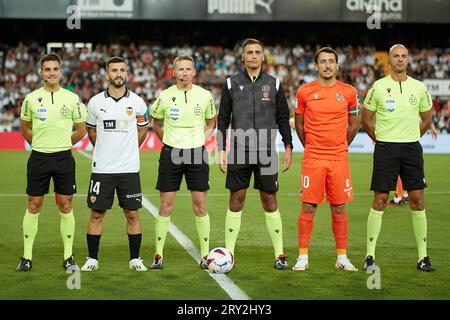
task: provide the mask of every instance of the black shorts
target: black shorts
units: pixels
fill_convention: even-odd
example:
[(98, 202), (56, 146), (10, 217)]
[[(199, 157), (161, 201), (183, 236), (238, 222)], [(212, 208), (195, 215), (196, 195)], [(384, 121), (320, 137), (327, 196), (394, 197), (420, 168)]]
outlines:
[(54, 188), (54, 192), (63, 195), (71, 195), (76, 193), (75, 170), (75, 161), (70, 150), (52, 153), (44, 153), (33, 150), (27, 162), (27, 182), (26, 193), (31, 196), (43, 196), (49, 192), (50, 179), (53, 178)]
[(116, 190), (119, 202), (119, 206), (124, 209), (131, 210), (136, 210), (142, 207), (142, 198), (140, 178), (139, 173), (118, 173), (112, 174), (92, 173), (91, 176), (87, 198), (87, 204), (89, 208), (101, 211), (111, 209), (114, 198), (114, 191)]
[(162, 192), (170, 192), (179, 191), (183, 175), (185, 176), (187, 186), (188, 190), (195, 191), (205, 191), (209, 190), (209, 172), (208, 155), (204, 147), (189, 149), (180, 149), (164, 145), (161, 151), (160, 155), (158, 173), (158, 178), (156, 186), (156, 189)]
[(388, 192), (396, 189), (397, 176), (400, 175), (405, 190), (420, 190), (426, 187), (424, 172), (424, 164), (422, 147), (419, 142), (406, 143), (376, 142), (373, 157), (373, 169), (371, 187), (371, 191)]
[(278, 155), (276, 151), (250, 152), (242, 151), (240, 154), (237, 150), (228, 154), (228, 161), (226, 181), (226, 188), (235, 191), (242, 189), (247, 189), (249, 186), (252, 174), (254, 172), (254, 189), (256, 189), (270, 193), (278, 191)]

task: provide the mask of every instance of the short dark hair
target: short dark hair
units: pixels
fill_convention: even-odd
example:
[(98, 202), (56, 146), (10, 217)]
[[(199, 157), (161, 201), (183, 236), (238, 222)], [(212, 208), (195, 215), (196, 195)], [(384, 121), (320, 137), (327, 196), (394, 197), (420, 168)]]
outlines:
[(40, 63), (41, 69), (42, 70), (44, 63), (48, 61), (54, 61), (58, 62), (58, 65), (61, 66), (61, 59), (57, 54), (53, 53), (50, 53), (45, 55), (40, 59)]
[(245, 39), (242, 45), (242, 52), (244, 52), (245, 47), (250, 44), (259, 44), (263, 49), (263, 43), (261, 41), (254, 38), (249, 38)]
[(126, 65), (126, 60), (122, 57), (116, 56), (114, 56), (110, 58), (107, 61), (106, 65), (106, 69), (108, 69), (110, 64), (115, 63), (125, 63)]
[(314, 61), (317, 65), (318, 61), (318, 56), (323, 52), (330, 53), (334, 54), (336, 61), (337, 64), (338, 62), (338, 56), (336, 51), (330, 47), (323, 47), (316, 51), (316, 52), (314, 56)]

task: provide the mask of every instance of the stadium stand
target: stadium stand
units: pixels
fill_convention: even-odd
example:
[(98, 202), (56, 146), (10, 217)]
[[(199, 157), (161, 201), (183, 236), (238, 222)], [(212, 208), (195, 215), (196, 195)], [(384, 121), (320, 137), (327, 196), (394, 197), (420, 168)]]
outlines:
[[(63, 58), (62, 73), (62, 84), (68, 89), (77, 93), (84, 102), (105, 88), (104, 77), (106, 60), (112, 55), (122, 55), (128, 59), (130, 72), (129, 87), (138, 94), (149, 104), (166, 88), (172, 83), (171, 62), (177, 54), (187, 54), (195, 56), (197, 72), (196, 82), (210, 89), (219, 105), (221, 86), (225, 78), (237, 72), (242, 68), (239, 57), (239, 43), (232, 48), (220, 46), (192, 46), (188, 45), (165, 47), (158, 45), (130, 43), (126, 45), (118, 44), (97, 44), (92, 48), (61, 48), (55, 51)], [(26, 94), (40, 85), (40, 78), (37, 72), (39, 59), (47, 51), (47, 47), (35, 42), (28, 43), (20, 42), (15, 45), (0, 44), (0, 131), (18, 130), (20, 106)], [(288, 101), (292, 107), (297, 89), (302, 83), (313, 81), (316, 77), (313, 65), (313, 54), (320, 44), (297, 44), (290, 47), (278, 45), (265, 47), (266, 63), (266, 71), (279, 78), (282, 82), (285, 89)], [(386, 73), (387, 67), (387, 54), (371, 46), (353, 46), (349, 44), (335, 48), (339, 55), (340, 71), (339, 78), (346, 82), (351, 83), (358, 89), (360, 96), (364, 97), (372, 82)], [(450, 50), (433, 48), (428, 49), (412, 48), (410, 54), (409, 74), (418, 79), (449, 79)], [(433, 121), (441, 133), (450, 133), (450, 123), (449, 118), (450, 100), (434, 97)]]

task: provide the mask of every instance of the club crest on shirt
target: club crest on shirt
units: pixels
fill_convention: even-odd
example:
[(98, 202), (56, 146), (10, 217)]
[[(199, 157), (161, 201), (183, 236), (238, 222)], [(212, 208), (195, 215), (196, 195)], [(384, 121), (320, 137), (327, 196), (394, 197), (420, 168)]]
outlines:
[(409, 100), (409, 101), (411, 104), (412, 105), (416, 105), (417, 103), (417, 98), (413, 95), (412, 94)]
[(197, 116), (201, 115), (202, 110), (200, 106), (197, 104), (197, 105), (194, 109), (194, 114)]
[(69, 109), (64, 105), (61, 109), (60, 112), (62, 116), (67, 117), (69, 113)]
[(341, 102), (342, 100), (343, 102), (343, 97), (341, 93), (336, 93), (336, 97), (337, 101)]
[(394, 112), (395, 110), (395, 103), (396, 103), (395, 99), (387, 99), (386, 101), (385, 99), (386, 110), (389, 112)]
[(131, 107), (127, 107), (126, 110), (127, 115), (130, 116), (133, 114), (133, 108)]
[(37, 117), (40, 119), (38, 120), (45, 121), (47, 118), (47, 109), (45, 108), (38, 108), (36, 111)]
[(319, 94), (318, 93), (314, 93), (313, 97), (314, 95), (314, 99), (316, 99), (317, 100), (319, 96)]
[(174, 121), (177, 121), (179, 119), (180, 115), (180, 113), (181, 113), (179, 108), (177, 107), (171, 107), (169, 110), (169, 114), (170, 118)]
[(263, 95), (262, 100), (263, 101), (268, 101), (270, 100), (269, 96), (270, 86), (268, 85), (264, 85), (261, 87)]
[(96, 197), (94, 196), (92, 196), (90, 197), (91, 203), (95, 203), (96, 201)]

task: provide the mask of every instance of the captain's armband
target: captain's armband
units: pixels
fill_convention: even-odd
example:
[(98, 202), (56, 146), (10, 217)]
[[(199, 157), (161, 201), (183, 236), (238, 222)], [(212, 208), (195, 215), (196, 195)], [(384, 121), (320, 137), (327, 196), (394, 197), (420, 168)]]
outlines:
[(353, 107), (349, 108), (348, 114), (351, 116), (358, 116), (360, 112), (358, 106)]

